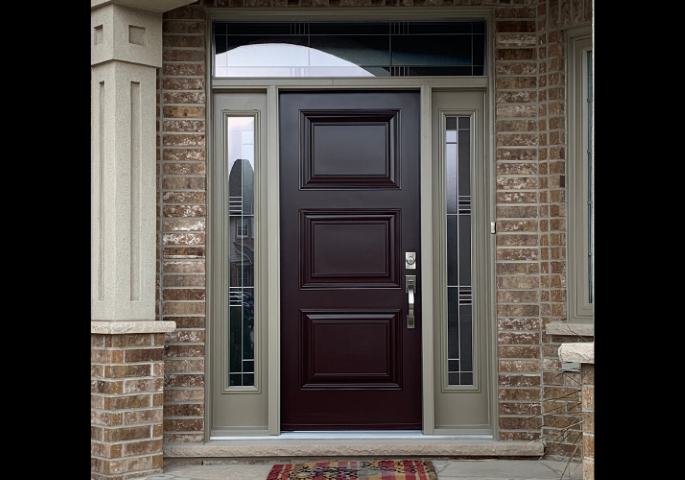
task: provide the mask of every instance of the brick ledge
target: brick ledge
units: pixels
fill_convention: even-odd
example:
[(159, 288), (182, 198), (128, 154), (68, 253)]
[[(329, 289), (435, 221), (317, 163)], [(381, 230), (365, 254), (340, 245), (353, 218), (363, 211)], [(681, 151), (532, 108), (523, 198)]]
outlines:
[(551, 322), (546, 325), (546, 333), (552, 335), (564, 335), (569, 336), (573, 335), (585, 337), (594, 337), (594, 324), (593, 324), (562, 322)]
[(125, 334), (148, 333), (162, 333), (171, 332), (176, 329), (176, 323), (173, 321), (123, 321), (119, 322), (115, 321), (91, 321), (91, 334)]

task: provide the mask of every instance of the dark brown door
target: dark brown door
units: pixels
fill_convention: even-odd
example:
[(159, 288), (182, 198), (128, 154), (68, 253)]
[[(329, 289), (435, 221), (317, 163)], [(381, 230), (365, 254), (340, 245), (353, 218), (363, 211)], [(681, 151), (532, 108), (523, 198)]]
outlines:
[[(421, 390), (421, 318), (417, 313), (414, 328), (407, 328), (408, 294), (405, 287), (406, 275), (416, 275), (418, 285), (414, 309), (420, 313), (420, 289), (419, 114), (419, 92), (289, 92), (280, 94), (281, 351), (281, 430), (343, 430), (420, 429), (422, 425)], [(405, 269), (405, 252), (417, 252), (416, 269)]]

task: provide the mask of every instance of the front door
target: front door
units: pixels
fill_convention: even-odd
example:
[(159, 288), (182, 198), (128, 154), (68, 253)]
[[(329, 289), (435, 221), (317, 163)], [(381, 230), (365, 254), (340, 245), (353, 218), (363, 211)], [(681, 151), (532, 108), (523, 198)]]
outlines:
[[(415, 91), (388, 91), (338, 92), (282, 92), (279, 98), (281, 282), (281, 430), (417, 430), (422, 428), (421, 285), (419, 175), (419, 93)], [(415, 260), (406, 260), (413, 252)]]

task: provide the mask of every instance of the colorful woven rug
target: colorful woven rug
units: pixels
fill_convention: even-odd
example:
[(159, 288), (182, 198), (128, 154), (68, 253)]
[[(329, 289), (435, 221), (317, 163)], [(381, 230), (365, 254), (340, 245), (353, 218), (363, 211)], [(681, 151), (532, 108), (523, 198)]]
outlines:
[(381, 461), (350, 461), (283, 464), (274, 465), (266, 480), (437, 480), (437, 475), (431, 461), (412, 460), (383, 460)]

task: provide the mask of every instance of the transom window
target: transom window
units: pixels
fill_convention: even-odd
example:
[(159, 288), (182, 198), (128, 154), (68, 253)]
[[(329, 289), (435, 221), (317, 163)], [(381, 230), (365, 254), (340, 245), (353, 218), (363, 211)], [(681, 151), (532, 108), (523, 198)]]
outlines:
[(239, 22), (214, 22), (213, 27), (214, 51), (214, 76), (219, 77), (368, 77), (391, 76), (485, 76), (485, 20), (444, 22), (434, 21), (410, 22), (261, 22), (257, 23)]

